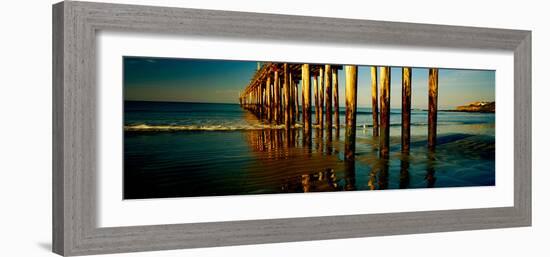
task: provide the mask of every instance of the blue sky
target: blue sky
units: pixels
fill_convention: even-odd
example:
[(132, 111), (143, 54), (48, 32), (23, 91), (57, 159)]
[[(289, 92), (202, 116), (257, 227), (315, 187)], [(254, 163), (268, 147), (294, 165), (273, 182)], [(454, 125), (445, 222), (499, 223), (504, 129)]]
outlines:
[[(257, 67), (257, 61), (237, 61), (161, 58), (124, 57), (124, 88), (125, 100), (168, 101), (224, 103), (238, 103), (239, 92), (247, 86)], [(476, 101), (495, 101), (495, 71), (473, 70), (439, 69), (439, 109), (446, 109)], [(428, 69), (422, 68), (412, 68), (412, 108), (427, 108), (428, 100), (427, 85)], [(361, 108), (370, 106), (371, 97), (370, 82), (370, 66), (360, 66), (358, 73), (358, 104)], [(401, 108), (401, 67), (391, 67), (391, 108)], [(340, 104), (344, 106), (344, 87), (345, 83), (344, 70), (338, 72), (339, 80)]]

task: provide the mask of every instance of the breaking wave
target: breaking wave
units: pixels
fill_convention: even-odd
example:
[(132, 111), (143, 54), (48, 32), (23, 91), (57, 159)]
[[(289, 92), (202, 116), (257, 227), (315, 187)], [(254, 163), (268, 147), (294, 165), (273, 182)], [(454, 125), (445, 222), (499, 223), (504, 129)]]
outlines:
[[(135, 132), (144, 131), (228, 131), (251, 130), (274, 129), (283, 129), (284, 125), (255, 124), (253, 125), (155, 125), (139, 124), (137, 125), (130, 125), (124, 126), (124, 131), (137, 131)], [(296, 127), (300, 127), (297, 124)]]
[[(133, 124), (124, 126), (124, 131), (135, 132), (140, 132), (155, 131), (159, 132), (182, 131), (244, 131), (270, 129), (284, 129), (286, 125), (282, 124), (277, 125), (273, 124), (268, 124), (258, 123), (256, 124), (205, 124), (201, 125), (195, 124), (190, 125), (176, 124), (157, 124), (153, 125), (147, 124)], [(468, 122), (441, 122), (437, 125), (452, 125), (469, 124)], [(359, 123), (355, 126), (359, 129), (362, 128), (364, 129), (372, 127), (372, 124)], [(418, 123), (411, 123), (412, 127), (421, 126), (427, 126), (428, 124), (424, 122), (420, 122)], [(303, 124), (299, 123), (292, 126), (293, 129), (302, 128)], [(401, 126), (401, 123), (393, 123), (389, 126), (394, 127)], [(313, 124), (312, 128), (320, 128), (319, 124)], [(344, 128), (346, 124), (341, 124), (339, 128)]]

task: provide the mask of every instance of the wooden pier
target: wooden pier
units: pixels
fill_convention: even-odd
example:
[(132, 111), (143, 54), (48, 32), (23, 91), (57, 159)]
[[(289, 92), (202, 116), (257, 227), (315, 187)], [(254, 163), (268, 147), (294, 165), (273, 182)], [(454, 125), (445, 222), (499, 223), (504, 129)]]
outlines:
[[(339, 110), (338, 103), (337, 72), (343, 66), (281, 63), (263, 63), (254, 75), (249, 84), (241, 93), (239, 100), (242, 107), (256, 114), (258, 118), (274, 124), (284, 124), (286, 128), (291, 128), (299, 122), (301, 113), (303, 128), (311, 129), (314, 124), (323, 128), (326, 120), (326, 129), (339, 126), (339, 118), (334, 114), (335, 123), (332, 122), (333, 100), (335, 112)], [(315, 123), (311, 117), (312, 103), (315, 107)], [(298, 84), (302, 83), (302, 92), (298, 92)], [(313, 87), (310, 82), (313, 76)], [(311, 102), (313, 97), (314, 103)], [(311, 91), (313, 89), (313, 96)]]
[[(266, 62), (260, 66), (247, 86), (240, 94), (239, 101), (242, 107), (248, 110), (265, 123), (281, 125), (287, 130), (303, 128), (303, 144), (311, 146), (312, 129), (317, 128), (316, 135), (323, 137), (323, 131), (327, 131), (327, 139), (331, 140), (334, 129), (337, 138), (340, 126), (339, 113), (338, 70), (344, 69), (345, 79), (345, 160), (352, 161), (355, 155), (357, 99), (358, 68), (354, 65), (346, 65), (279, 63)], [(390, 102), (391, 66), (377, 67), (372, 66), (370, 70), (371, 76), (371, 83), (373, 130), (372, 135), (378, 138), (379, 142), (378, 149), (380, 158), (388, 159), (390, 150)], [(411, 67), (402, 67), (402, 86), (401, 153), (408, 155), (410, 150), (411, 112), (412, 73)], [(436, 148), (437, 121), (438, 73), (438, 68), (430, 68), (428, 78), (428, 148), (432, 153)], [(298, 91), (300, 82), (302, 92)], [(312, 114), (316, 115), (313, 122)]]

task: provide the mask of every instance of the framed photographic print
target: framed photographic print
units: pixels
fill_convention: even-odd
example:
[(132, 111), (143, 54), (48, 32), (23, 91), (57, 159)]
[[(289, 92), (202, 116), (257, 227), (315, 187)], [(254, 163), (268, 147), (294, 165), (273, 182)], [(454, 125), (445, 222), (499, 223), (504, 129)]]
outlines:
[(526, 226), (531, 225), (531, 33), (527, 31), (235, 12), (67, 1), (53, 5), (53, 128), (53, 250), (61, 256), (297, 241)]

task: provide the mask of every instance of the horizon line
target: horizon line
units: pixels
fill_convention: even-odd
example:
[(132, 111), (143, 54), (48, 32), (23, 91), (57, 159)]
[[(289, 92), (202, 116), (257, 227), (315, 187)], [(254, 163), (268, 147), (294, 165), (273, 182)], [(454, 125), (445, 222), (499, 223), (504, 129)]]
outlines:
[[(238, 103), (230, 102), (232, 103), (224, 102), (205, 102), (195, 101), (173, 100), (141, 100), (127, 99), (122, 100), (124, 101), (145, 102), (156, 102), (177, 103), (186, 103), (207, 104), (230, 104), (241, 105)], [(411, 110), (427, 110), (428, 106), (424, 107), (411, 107)], [(444, 107), (446, 108), (441, 107), (440, 111), (451, 110), (456, 110), (454, 109), (449, 109), (449, 107)], [(358, 105), (357, 107), (362, 108), (372, 108), (372, 106), (362, 106)], [(490, 101), (479, 100), (475, 102), (497, 102), (495, 101)], [(390, 106), (390, 108), (401, 108), (401, 106), (396, 107), (394, 106)], [(345, 106), (340, 106), (338, 107), (345, 110)], [(465, 103), (465, 105), (470, 104), (472, 103)], [(456, 108), (460, 106), (456, 106), (452, 108)], [(301, 104), (298, 106), (302, 106)]]

